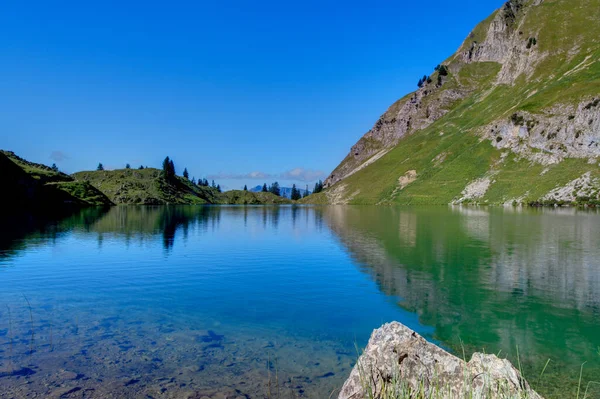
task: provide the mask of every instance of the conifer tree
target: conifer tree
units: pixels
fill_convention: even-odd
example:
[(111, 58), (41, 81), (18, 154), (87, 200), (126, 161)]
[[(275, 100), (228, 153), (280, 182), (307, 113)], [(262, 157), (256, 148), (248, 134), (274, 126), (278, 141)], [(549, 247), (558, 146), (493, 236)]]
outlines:
[(184, 178), (188, 180), (189, 180), (189, 174), (186, 167), (185, 169), (184, 167), (183, 176)]
[(323, 183), (320, 179), (315, 185), (313, 192), (314, 193), (318, 193), (322, 192), (323, 188)]
[(221, 189), (220, 185), (216, 185), (218, 186), (216, 187), (218, 192), (221, 193)]
[(55, 172), (59, 172), (59, 170), (56, 164), (54, 163), (53, 162), (51, 169)]
[(170, 158), (167, 156), (164, 160), (162, 165), (162, 169), (163, 179), (164, 177), (166, 181), (167, 180), (169, 179), (170, 163)]
[(274, 182), (270, 187), (269, 190), (271, 193), (277, 196), (281, 196), (281, 192), (280, 187), (278, 182)]
[(131, 169), (131, 167), (129, 163), (127, 163), (125, 167), (127, 169)]
[(243, 191), (248, 191), (247, 186), (248, 185), (244, 185)]
[(297, 200), (301, 199), (301, 194), (299, 190), (297, 189), (295, 184), (293, 184), (291, 194), (291, 199), (293, 200)]
[(167, 156), (163, 162), (162, 174), (164, 179), (170, 182), (174, 181), (175, 177), (175, 169), (173, 161)]
[(99, 163), (97, 167), (97, 171), (103, 171), (104, 169), (103, 164), (101, 163)]
[(266, 183), (264, 183), (262, 188), (262, 192), (269, 192), (268, 188), (267, 187)]
[(142, 166), (141, 164), (138, 169), (141, 170), (145, 169), (144, 168), (143, 164)]

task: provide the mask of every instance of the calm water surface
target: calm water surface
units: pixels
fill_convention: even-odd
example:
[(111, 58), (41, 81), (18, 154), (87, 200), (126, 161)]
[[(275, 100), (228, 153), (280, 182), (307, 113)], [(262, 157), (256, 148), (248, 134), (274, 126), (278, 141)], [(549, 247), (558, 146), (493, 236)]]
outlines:
[[(525, 375), (547, 397), (567, 397), (575, 393), (581, 364), (586, 362), (582, 379), (600, 381), (600, 213), (587, 211), (462, 208), (320, 207), (115, 207), (108, 210), (90, 209), (44, 221), (31, 217), (3, 216), (0, 240), (0, 397), (103, 397), (326, 398), (343, 384), (357, 358), (355, 346), (364, 347), (373, 328), (396, 319), (460, 356), (476, 350), (497, 353), (515, 360), (517, 348)], [(552, 359), (541, 382), (536, 379), (548, 359)], [(591, 386), (590, 397), (600, 397), (600, 391)]]

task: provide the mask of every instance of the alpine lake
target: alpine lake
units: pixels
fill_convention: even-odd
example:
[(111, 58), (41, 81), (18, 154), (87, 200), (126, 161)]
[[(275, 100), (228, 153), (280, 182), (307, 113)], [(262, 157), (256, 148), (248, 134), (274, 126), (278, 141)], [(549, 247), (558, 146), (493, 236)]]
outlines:
[(335, 398), (374, 329), (396, 319), (461, 358), (476, 351), (498, 354), (511, 360), (535, 389), (547, 398), (575, 398), (587, 389), (588, 398), (600, 398), (600, 349), (600, 213), (593, 210), (458, 207), (292, 206), (122, 206), (106, 209), (94, 208), (41, 218), (5, 210), (0, 220), (0, 398)]

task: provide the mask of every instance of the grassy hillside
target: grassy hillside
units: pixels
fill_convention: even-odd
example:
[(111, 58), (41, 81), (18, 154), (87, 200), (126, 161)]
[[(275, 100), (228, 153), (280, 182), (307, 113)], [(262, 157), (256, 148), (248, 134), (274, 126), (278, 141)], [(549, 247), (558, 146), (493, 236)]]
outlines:
[[(439, 71), (431, 75), (432, 83), (400, 100), (387, 111), (373, 129), (358, 144), (333, 173), (344, 173), (344, 179), (333, 179), (324, 194), (309, 197), (304, 201), (320, 203), (387, 204), (446, 204), (452, 202), (494, 204), (548, 201), (548, 194), (556, 188), (567, 187), (555, 198), (595, 203), (600, 200), (600, 175), (598, 143), (600, 126), (600, 0), (512, 0), (474, 29), (457, 53), (444, 62), (448, 69), (442, 85), (437, 86)], [(378, 139), (381, 131), (406, 114), (412, 100), (418, 110), (410, 111), (409, 124), (418, 125), (387, 147), (384, 139)], [(384, 154), (369, 161), (365, 160), (382, 149)], [(587, 174), (589, 182), (572, 182)], [(367, 151), (365, 157), (358, 157), (360, 151)]]
[(0, 183), (3, 188), (3, 202), (11, 205), (30, 209), (37, 208), (53, 208), (64, 205), (73, 206), (89, 206), (112, 205), (111, 201), (101, 192), (88, 183), (75, 181), (72, 177), (60, 172), (56, 172), (47, 166), (27, 161), (8, 151), (0, 151), (0, 169), (2, 173), (0, 177)]
[(116, 204), (158, 205), (163, 204), (195, 204), (220, 203), (220, 193), (213, 187), (201, 187), (194, 185), (186, 179), (177, 176), (175, 182), (169, 183), (163, 178), (160, 170), (152, 168), (140, 169), (123, 169), (107, 171), (92, 171), (78, 172), (73, 175), (77, 181), (88, 182), (106, 195)]
[(283, 204), (293, 202), (288, 199), (276, 196), (270, 193), (256, 193), (238, 190), (228, 191), (220, 194), (216, 188), (193, 185), (189, 180), (177, 176), (174, 182), (168, 183), (162, 176), (162, 171), (152, 168), (140, 169), (125, 169), (106, 171), (94, 171), (78, 172), (73, 175), (77, 181), (89, 183), (105, 194), (116, 204), (154, 205), (169, 204)]
[(272, 194), (268, 192), (254, 192), (239, 190), (233, 190), (222, 193), (221, 196), (220, 202), (224, 204), (230, 204), (243, 205), (247, 204), (251, 205), (264, 204), (290, 204), (294, 202), (289, 199)]

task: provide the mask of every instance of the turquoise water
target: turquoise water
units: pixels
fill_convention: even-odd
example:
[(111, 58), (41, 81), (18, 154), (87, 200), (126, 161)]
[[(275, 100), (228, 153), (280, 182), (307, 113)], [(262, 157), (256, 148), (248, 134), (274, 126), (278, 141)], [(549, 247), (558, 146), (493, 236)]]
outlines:
[(0, 383), (5, 397), (45, 396), (80, 397), (294, 397), (325, 398), (341, 386), (356, 360), (356, 347), (364, 347), (372, 330), (387, 321), (397, 320), (454, 352), (481, 350), (513, 356), (519, 346), (525, 370), (541, 370), (546, 359), (552, 358), (547, 379), (538, 383), (540, 390), (551, 397), (561, 397), (575, 385), (581, 363), (587, 361), (584, 380), (599, 380), (600, 342), (600, 214), (594, 212), (537, 210), (523, 211), (462, 208), (316, 207), (170, 207), (116, 207), (106, 210), (91, 209), (42, 221), (33, 217), (5, 216), (0, 241)]

